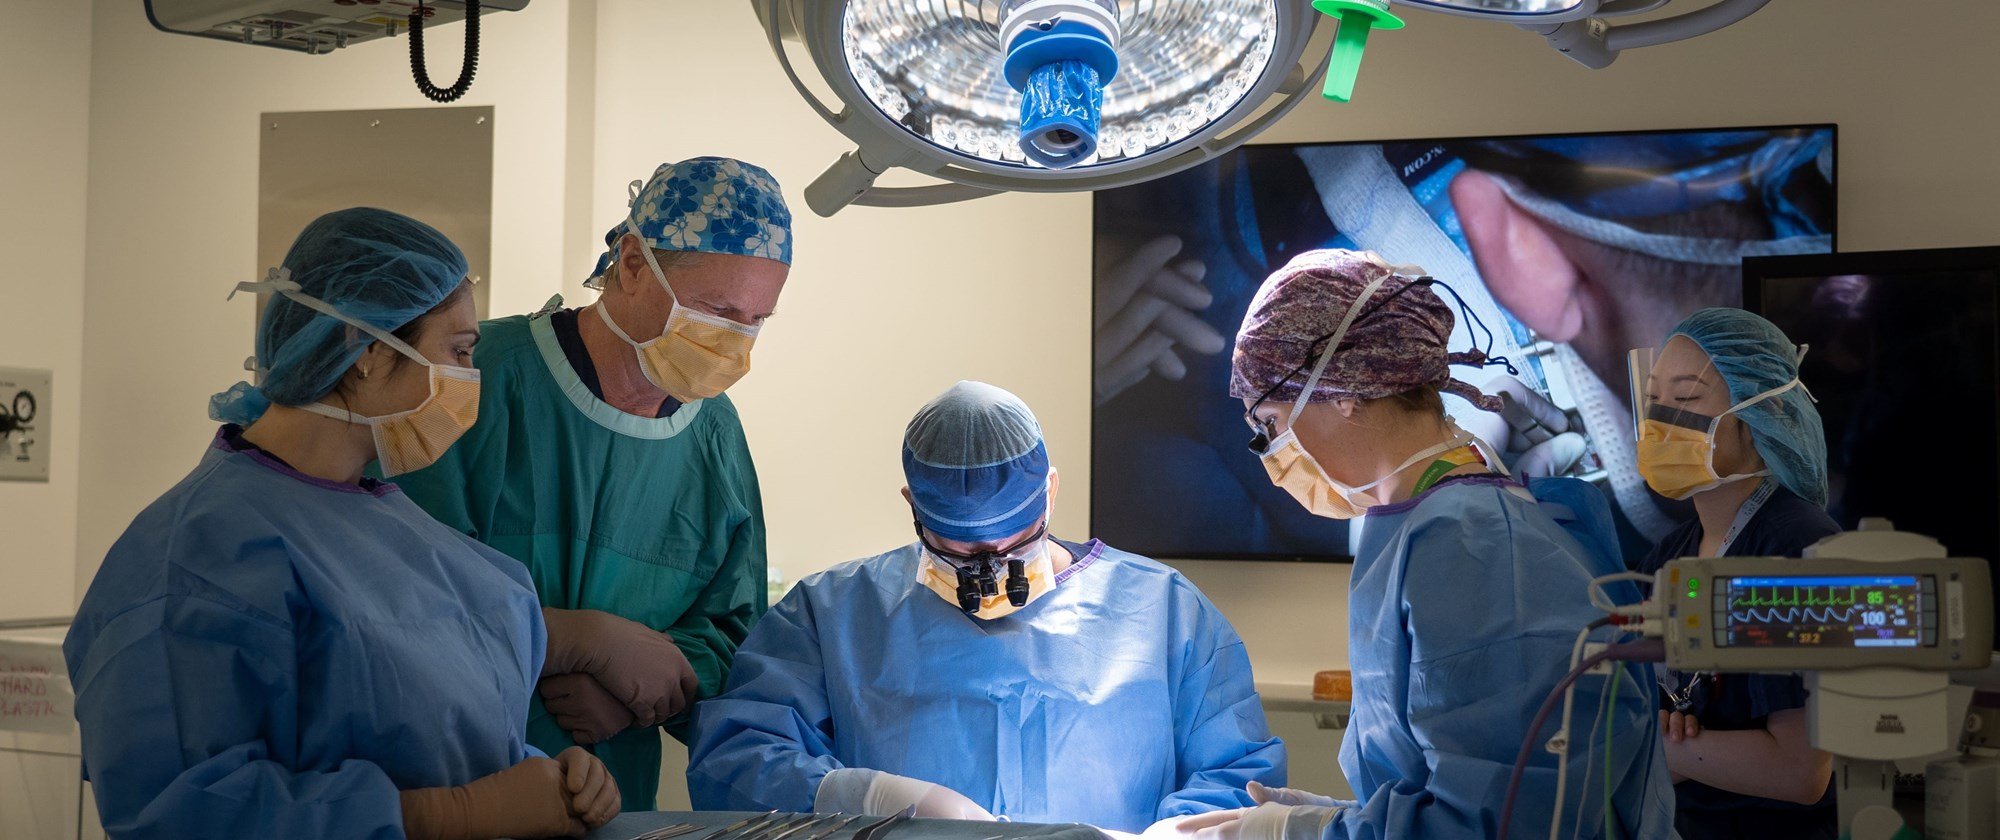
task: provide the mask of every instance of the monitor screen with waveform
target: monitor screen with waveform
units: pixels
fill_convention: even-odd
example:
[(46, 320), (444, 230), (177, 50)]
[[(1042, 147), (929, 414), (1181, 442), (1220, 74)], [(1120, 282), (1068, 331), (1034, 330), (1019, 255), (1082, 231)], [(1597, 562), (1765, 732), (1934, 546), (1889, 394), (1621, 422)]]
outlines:
[(1802, 577), (1730, 577), (1717, 582), (1727, 592), (1726, 615), (1718, 615), (1715, 624), (1718, 645), (1758, 647), (1909, 647), (1936, 645), (1935, 578), (1928, 576), (1830, 577), (1810, 576)]

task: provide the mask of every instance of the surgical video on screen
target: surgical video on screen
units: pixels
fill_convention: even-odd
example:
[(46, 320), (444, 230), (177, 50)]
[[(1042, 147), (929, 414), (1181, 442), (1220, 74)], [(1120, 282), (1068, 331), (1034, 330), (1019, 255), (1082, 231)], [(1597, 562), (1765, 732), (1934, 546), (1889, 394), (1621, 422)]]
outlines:
[[(1792, 128), (1245, 147), (1208, 163), (1161, 179), (1095, 194), (1092, 528), (1098, 537), (1151, 556), (1178, 559), (1342, 560), (1353, 555), (1361, 528), (1309, 514), (1273, 484), (1249, 451), (1243, 405), (1227, 393), (1233, 338), (1260, 282), (1300, 253), (1325, 247), (1377, 250), (1392, 263), (1417, 265), (1455, 290), (1495, 335), (1476, 334), (1479, 349), (1513, 360), (1518, 370), (1455, 368), (1453, 374), (1509, 402), (1507, 413), (1488, 413), (1446, 394), (1446, 409), (1461, 426), (1488, 442), (1516, 475), (1570, 475), (1592, 482), (1607, 493), (1629, 563), (1692, 514), (1688, 507), (1652, 495), (1637, 471), (1624, 354), (1633, 347), (1657, 345), (1677, 321), (1700, 307), (1742, 304), (1740, 259), (1753, 256), (1831, 252), (1834, 232), (1834, 133), (1831, 127)], [(1475, 331), (1459, 319), (1451, 349), (1475, 347)]]
[(1926, 615), (1926, 605), (1935, 602), (1935, 579), (1928, 576), (1858, 576), (1850, 577), (1795, 577), (1727, 578), (1720, 581), (1715, 620), (1716, 644), (1723, 646), (1811, 648), (1908, 647), (1935, 644), (1935, 614)]

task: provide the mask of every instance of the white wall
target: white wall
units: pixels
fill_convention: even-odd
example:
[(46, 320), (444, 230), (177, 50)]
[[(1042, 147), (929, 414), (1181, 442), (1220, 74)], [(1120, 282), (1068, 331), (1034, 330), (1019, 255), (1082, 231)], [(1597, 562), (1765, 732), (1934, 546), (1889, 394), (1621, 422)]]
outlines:
[(51, 445), (51, 480), (46, 483), (0, 482), (0, 616), (0, 620), (66, 615), (72, 598), (78, 492), (81, 393), (84, 384), (82, 343), (84, 220), (92, 16), (67, 4), (15, 3), (7, 5), (7, 26), (0, 28), (0, 161), (0, 283), (0, 366), (52, 369), (54, 401), (43, 410), (52, 423), (38, 430), (38, 438)]
[[(251, 350), (254, 304), (246, 298), (223, 302), (235, 283), (262, 275), (255, 255), (260, 112), (415, 107), (428, 103), (411, 83), (404, 39), (379, 40), (318, 57), (157, 32), (127, 0), (100, 0), (93, 32), (88, 247), (67, 251), (86, 254), (82, 337), (90, 378), (84, 391), (82, 510), (76, 530), (75, 593), (80, 597), (106, 551), (137, 512), (190, 469), (214, 429), (206, 414), (206, 397), (245, 377), (240, 365)], [(538, 0), (526, 12), (490, 15), (482, 24), (484, 46), (476, 82), (460, 105), (496, 105), (493, 202), (491, 304), (495, 312), (532, 311), (557, 287), (563, 254), (569, 2)], [(462, 29), (454, 25), (429, 43), (433, 78), (456, 78)], [(410, 154), (450, 155), (449, 148), (411, 149)], [(73, 319), (60, 327), (75, 336), (80, 322)]]

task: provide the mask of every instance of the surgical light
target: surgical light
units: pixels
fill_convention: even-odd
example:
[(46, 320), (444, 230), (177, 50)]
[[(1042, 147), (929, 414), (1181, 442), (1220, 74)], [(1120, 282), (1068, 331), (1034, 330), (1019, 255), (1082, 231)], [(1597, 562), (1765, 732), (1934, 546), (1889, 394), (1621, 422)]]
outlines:
[[(437, 103), (455, 101), (469, 89), (478, 63), (478, 22), (481, 11), (521, 11), (530, 0), (400, 0), (385, 4), (378, 0), (146, 0), (145, 8), (149, 21), (161, 31), (319, 55), (373, 39), (408, 34), (413, 75), (420, 92)], [(465, 53), (457, 82), (443, 88), (432, 83), (425, 62), (423, 30), (462, 19), (466, 24)]]
[[(755, 0), (756, 10), (782, 67), (813, 108), (857, 145), (806, 190), (807, 203), (824, 216), (849, 205), (910, 206), (961, 200), (1008, 190), (1055, 191), (1096, 189), (1138, 182), (1208, 161), (1246, 141), (1288, 111), (1324, 70), (1320, 61), (1300, 61), (1317, 35), (1326, 44), (1335, 25), (1302, 0)], [(875, 178), (895, 166), (947, 181), (919, 188), (874, 186)], [(830, 89), (836, 102), (823, 101), (806, 74)], [(787, 42), (798, 44), (811, 61), (796, 65)]]
[[(1714, 0), (1698, 10), (1667, 17), (1611, 25), (1607, 19), (1646, 14), (1664, 8), (1675, 0), (1396, 0), (1400, 4), (1453, 15), (1504, 21), (1541, 36), (1555, 49), (1584, 66), (1599, 70), (1611, 64), (1623, 50), (1674, 42), (1712, 32), (1741, 21), (1767, 5), (1771, 0)], [(1683, 7), (1697, 0), (1682, 0)]]

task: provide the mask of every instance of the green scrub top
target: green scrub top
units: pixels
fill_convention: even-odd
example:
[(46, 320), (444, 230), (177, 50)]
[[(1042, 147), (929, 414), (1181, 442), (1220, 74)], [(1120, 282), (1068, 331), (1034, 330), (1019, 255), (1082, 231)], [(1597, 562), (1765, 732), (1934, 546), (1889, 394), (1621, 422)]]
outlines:
[[(543, 606), (606, 611), (669, 633), (698, 674), (701, 699), (719, 694), (738, 646), (765, 609), (766, 545), (759, 487), (739, 418), (727, 396), (685, 404), (667, 418), (647, 418), (624, 413), (592, 395), (563, 354), (547, 315), (560, 303), (559, 298), (541, 313), (486, 321), (473, 359), (483, 378), (477, 424), (433, 466), (395, 479), (408, 496), (437, 519), (526, 564)], [(629, 730), (591, 748), (615, 776), (627, 811), (652, 810), (659, 779), (661, 747), (658, 733), (651, 728)], [(552, 756), (575, 744), (544, 709), (537, 694), (529, 712), (528, 741)], [(682, 741), (691, 715), (685, 713), (663, 725)]]

